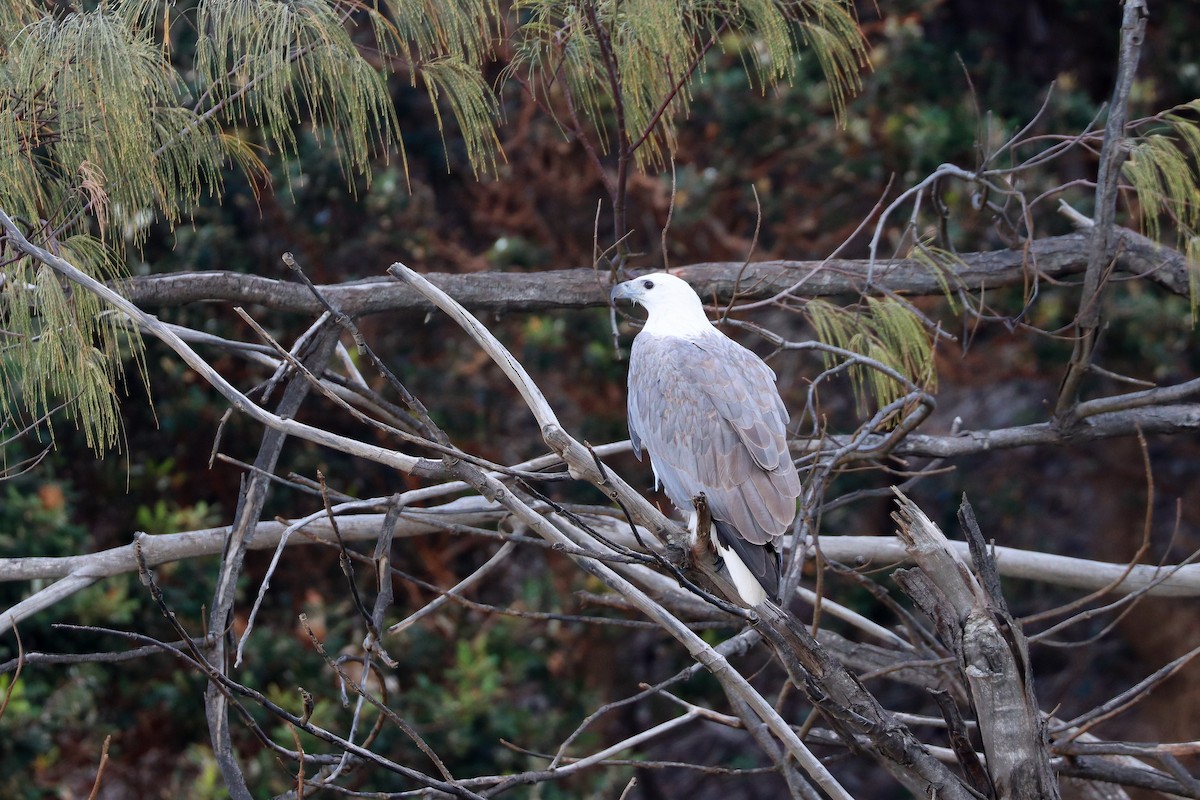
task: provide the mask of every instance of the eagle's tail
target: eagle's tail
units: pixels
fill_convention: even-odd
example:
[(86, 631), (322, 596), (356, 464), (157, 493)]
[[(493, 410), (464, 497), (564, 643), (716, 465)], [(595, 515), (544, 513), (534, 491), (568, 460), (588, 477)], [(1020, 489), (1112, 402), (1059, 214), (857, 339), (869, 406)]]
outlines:
[(772, 544), (756, 545), (741, 537), (730, 524), (719, 520), (712, 520), (717, 535), (714, 543), (728, 570), (730, 578), (744, 601), (751, 606), (758, 605), (768, 598), (778, 601), (781, 575), (781, 556)]

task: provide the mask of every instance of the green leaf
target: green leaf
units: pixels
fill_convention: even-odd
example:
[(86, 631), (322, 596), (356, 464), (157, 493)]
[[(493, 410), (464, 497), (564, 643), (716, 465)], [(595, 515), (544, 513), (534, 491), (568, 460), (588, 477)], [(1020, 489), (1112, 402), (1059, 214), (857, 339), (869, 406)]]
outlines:
[[(703, 58), (710, 48), (739, 43), (747, 76), (765, 91), (775, 85), (795, 80), (798, 60), (804, 52), (813, 52), (822, 68), (836, 113), (842, 114), (847, 96), (859, 88), (858, 72), (866, 63), (866, 46), (852, 13), (852, 4), (839, 0), (706, 2), (702, 0), (626, 0), (593, 4), (551, 0), (518, 0), (513, 8), (524, 20), (517, 34), (507, 76), (518, 76), (554, 107), (557, 93), (566, 91), (569, 113), (590, 124), (604, 150), (612, 149), (614, 133), (638, 148), (634, 154), (641, 169), (663, 166), (675, 153), (677, 121), (687, 115), (691, 83), (703, 68)], [(624, 130), (613, 127), (619, 120)]]
[(1192, 320), (1196, 324), (1200, 310), (1200, 122), (1196, 119), (1200, 111), (1200, 100), (1195, 100), (1161, 117), (1167, 126), (1166, 131), (1146, 134), (1134, 140), (1122, 172), (1134, 187), (1137, 199), (1136, 211), (1142, 228), (1150, 238), (1161, 239), (1164, 223), (1173, 229), (1177, 248), (1183, 252), (1188, 262)]
[[(931, 390), (937, 385), (932, 340), (922, 321), (906, 303), (890, 298), (867, 298), (863, 306), (843, 308), (819, 299), (809, 300), (805, 305), (805, 313), (817, 332), (819, 340), (827, 344), (862, 355), (896, 371), (924, 389)], [(856, 363), (848, 368), (853, 390), (863, 416), (872, 414), (871, 406), (881, 408), (909, 393), (909, 388), (889, 375), (866, 364)], [(826, 368), (834, 366), (840, 359), (833, 353), (824, 353)]]

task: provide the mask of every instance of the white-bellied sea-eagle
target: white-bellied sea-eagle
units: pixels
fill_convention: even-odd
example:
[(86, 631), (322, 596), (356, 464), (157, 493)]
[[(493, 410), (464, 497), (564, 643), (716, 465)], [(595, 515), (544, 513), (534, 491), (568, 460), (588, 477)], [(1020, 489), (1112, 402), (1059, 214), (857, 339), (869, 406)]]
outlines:
[(787, 448), (786, 431), (789, 416), (776, 387), (774, 373), (757, 355), (724, 335), (708, 321), (696, 292), (679, 277), (657, 272), (615, 285), (611, 298), (630, 300), (645, 307), (649, 317), (633, 343), (628, 376), (628, 423), (635, 455), (648, 451), (655, 476), (674, 505), (689, 516), (691, 531), (696, 529), (695, 497), (704, 494), (712, 520), (713, 543), (742, 599), (752, 606), (778, 594), (781, 566), (774, 544), (794, 522), (801, 483)]

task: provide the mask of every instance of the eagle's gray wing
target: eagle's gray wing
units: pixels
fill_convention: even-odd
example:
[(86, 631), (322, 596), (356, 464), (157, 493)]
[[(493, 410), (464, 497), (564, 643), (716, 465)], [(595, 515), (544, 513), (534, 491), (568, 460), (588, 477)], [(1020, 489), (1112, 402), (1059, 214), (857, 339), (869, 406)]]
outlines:
[(649, 452), (657, 478), (674, 504), (684, 511), (692, 511), (694, 496), (705, 493), (714, 520), (726, 523), (739, 536), (755, 546), (768, 544), (788, 529), (794, 518), (801, 483), (786, 446), (786, 427), (789, 417), (776, 388), (774, 374), (760, 358), (715, 330), (696, 340), (640, 334), (635, 340), (631, 354), (628, 409), (631, 437), (639, 456), (643, 447)]

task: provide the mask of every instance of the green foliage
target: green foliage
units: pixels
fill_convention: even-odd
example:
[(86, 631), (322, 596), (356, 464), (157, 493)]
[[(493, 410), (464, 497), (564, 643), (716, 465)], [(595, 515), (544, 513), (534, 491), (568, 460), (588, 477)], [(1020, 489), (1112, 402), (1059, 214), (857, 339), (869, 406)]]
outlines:
[(1137, 194), (1139, 218), (1148, 235), (1159, 239), (1164, 217), (1173, 224), (1178, 248), (1184, 253), (1189, 265), (1189, 282), (1193, 325), (1200, 314), (1200, 123), (1196, 120), (1200, 110), (1200, 100), (1195, 100), (1161, 116), (1161, 120), (1168, 126), (1167, 132), (1142, 135), (1133, 144), (1123, 169), (1125, 177), (1131, 182)]
[(495, 745), (502, 739), (537, 747), (549, 746), (571, 715), (580, 711), (568, 705), (587, 700), (587, 693), (576, 686), (562, 687), (564, 692), (545, 694), (547, 685), (546, 662), (548, 641), (541, 635), (529, 640), (529, 632), (508, 621), (498, 619), (494, 625), (453, 643), (452, 658), (440, 672), (416, 672), (414, 688), (403, 697), (406, 713), (427, 731), (433, 746), (450, 764), (498, 763), (507, 768), (519, 768), (522, 762), (516, 755), (497, 751)]
[(952, 312), (957, 312), (958, 306), (951, 283), (952, 279), (965, 265), (961, 258), (951, 251), (935, 246), (929, 242), (919, 242), (912, 249), (908, 255), (912, 260), (926, 268), (937, 280), (943, 296)]
[[(844, 308), (822, 300), (810, 300), (805, 307), (805, 312), (822, 342), (862, 355), (896, 371), (922, 388), (932, 389), (937, 381), (931, 339), (922, 322), (907, 304), (891, 299), (866, 298), (865, 305), (855, 308)], [(889, 375), (866, 364), (856, 363), (848, 368), (854, 393), (864, 413), (868, 413), (868, 400), (873, 401), (876, 407), (882, 407), (908, 393), (909, 388)], [(825, 353), (826, 367), (832, 366), (841, 360), (837, 355)]]
[(849, 97), (861, 88), (859, 70), (868, 63), (865, 43), (855, 20), (846, 4), (828, 0), (793, 4), (798, 9), (801, 34), (818, 60), (826, 78), (836, 114), (844, 121), (844, 109)]
[[(419, 62), (439, 53), (450, 59), (477, 65), (481, 64), (492, 56), (492, 46), (501, 31), (499, 3), (494, 0), (460, 0), (454, 3), (447, 3), (442, 0), (389, 0), (385, 5), (394, 24), (396, 42), (407, 59), (414, 62)], [(377, 12), (371, 19), (382, 28), (391, 27)]]
[[(93, 549), (92, 531), (72, 521), (78, 492), (69, 485), (54, 479), (35, 482), (35, 473), (30, 473), (0, 484), (0, 557), (69, 556)], [(44, 629), (47, 615), (84, 624), (110, 625), (131, 623), (139, 612), (154, 621), (156, 613), (146, 605), (143, 590), (134, 573), (108, 578), (75, 594), (49, 612), (42, 612), (29, 627), (32, 631)], [(159, 500), (137, 505), (133, 515), (140, 529), (151, 534), (203, 528), (217, 523), (213, 507), (202, 501), (186, 506)], [(205, 568), (198, 562), (189, 561), (163, 565), (158, 572), (163, 583), (195, 594), (194, 606), (206, 601), (208, 589), (201, 577)], [(16, 603), (30, 591), (30, 587), (19, 583), (0, 584), (0, 603), (6, 607)], [(0, 661), (14, 654), (13, 639), (0, 635)], [(36, 644), (26, 635), (26, 647)], [(33, 590), (42, 588), (41, 583), (34, 583)]]
[[(5, 0), (0, 20), (0, 208), (25, 225), (30, 237), (101, 280), (118, 280), (123, 248), (143, 245), (155, 219), (173, 227), (190, 216), (204, 198), (221, 194), (230, 163), (259, 185), (268, 179), (261, 149), (299, 159), (304, 132), (333, 151), (350, 186), (360, 174), (369, 188), (372, 166), (393, 146), (404, 154), (386, 73), (407, 68), (410, 82), (425, 86), (441, 130), (443, 107), (457, 125), (468, 162), (476, 173), (495, 173), (501, 150), (496, 128), (501, 108), (484, 70), (502, 40), (503, 16), (495, 0), (455, 3), (409, 0), (350, 6), (328, 0), (203, 0), (182, 6), (151, 0), (122, 0), (92, 8), (41, 8), (18, 0)], [(865, 61), (865, 45), (846, 0), (712, 2), (708, 0), (633, 0), (595, 3), (524, 0), (514, 5), (514, 57), (507, 72), (549, 93), (557, 83), (604, 139), (613, 112), (624, 126), (623, 137), (643, 167), (661, 166), (676, 150), (676, 121), (687, 112), (690, 83), (713, 45), (739, 48), (744, 68), (763, 89), (795, 80), (801, 45), (817, 55), (837, 110), (858, 84), (857, 71)], [(98, 453), (118, 444), (117, 389), (122, 355), (141, 353), (137, 337), (84, 292), (68, 292), (46, 268), (24, 260), (10, 266), (4, 278), (0, 324), (16, 338), (0, 368), (0, 410), (11, 419), (40, 419), (62, 403)]]
[(492, 173), (496, 171), (496, 154), (500, 149), (500, 142), (493, 125), (499, 112), (497, 99), (490, 91), (478, 69), (458, 59), (448, 57), (428, 62), (423, 66), (422, 75), (441, 130), (443, 126), (438, 100), (444, 96), (460, 126), (468, 159), (477, 174), (481, 171)]
[(1190, 304), (1189, 298), (1155, 291), (1143, 284), (1135, 283), (1126, 287), (1126, 291), (1111, 293), (1106, 299), (1106, 355), (1114, 364), (1115, 369), (1128, 374), (1140, 369), (1151, 380), (1162, 383), (1175, 382), (1182, 376), (1196, 374), (1200, 369), (1200, 349), (1195, 347), (1195, 334), (1188, 311)]
[(174, 503), (161, 499), (151, 505), (139, 506), (134, 517), (138, 530), (153, 535), (172, 533), (189, 530), (195, 530), (218, 524), (220, 520), (217, 510), (204, 501), (199, 501), (193, 506), (181, 508)]
[[(637, 146), (636, 157), (643, 168), (660, 167), (676, 152), (677, 121), (688, 111), (692, 79), (706, 51), (714, 44), (736, 46), (740, 41), (754, 43), (743, 51), (743, 69), (763, 88), (794, 80), (802, 42), (808, 46), (821, 63), (835, 107), (840, 113), (847, 95), (858, 89), (858, 71), (866, 61), (865, 45), (848, 3), (837, 0), (798, 2), (762, 0), (716, 3), (706, 0), (633, 0), (595, 3), (522, 0), (514, 6), (525, 18), (517, 37), (509, 74), (525, 75), (548, 97), (556, 84), (561, 84), (577, 114), (589, 121), (608, 147), (613, 132)], [(609, 131), (613, 111), (624, 126), (624, 131)], [(733, 41), (720, 41), (727, 31)], [(620, 98), (614, 96), (614, 84), (619, 86)]]
[(187, 773), (181, 774), (177, 773), (173, 778), (172, 783), (176, 788), (167, 792), (179, 796), (185, 795), (193, 800), (224, 800), (229, 797), (229, 792), (221, 779), (219, 768), (211, 748), (203, 744), (196, 744), (189, 747), (181, 760), (180, 768), (190, 768)]
[[(77, 553), (86, 539), (84, 528), (69, 521), (69, 505), (62, 486), (55, 482), (47, 482), (35, 488), (29, 483), (17, 480), (4, 483), (0, 500), (0, 555), (54, 556)], [(6, 586), (0, 600), (9, 600), (12, 587)]]
[(172, 68), (146, 34), (130, 27), (118, 14), (98, 10), (45, 17), (17, 31), (0, 31), (0, 53), (5, 57), (0, 79), (0, 205), (7, 213), (36, 225), (42, 218), (79, 233), (89, 231), (84, 213), (89, 212), (103, 242), (120, 243), (126, 230), (136, 238), (144, 229), (132, 224), (140, 213), (154, 211), (177, 222), (186, 203), (194, 199), (206, 183), (210, 186), (227, 158), (225, 143), (211, 119), (189, 136), (186, 151), (172, 145), (183, 125), (178, 106), (181, 88)]
[[(293, 127), (306, 111), (315, 132), (327, 131), (347, 173), (369, 172), (372, 153), (381, 145), (395, 140), (395, 115), (382, 74), (360, 56), (343, 21), (343, 10), (323, 0), (293, 0), (289, 2), (248, 2), (244, 0), (207, 0), (197, 5), (196, 24), (200, 32), (195, 61), (201, 84), (227, 118), (251, 122), (285, 153), (295, 154), (297, 146)], [(378, 42), (386, 53), (392, 49), (386, 36)]]
[[(13, 688), (12, 698), (0, 722), (0, 796), (7, 798), (43, 798), (43, 789), (31, 780), (31, 773), (51, 774), (62, 757), (58, 735), (63, 730), (81, 730), (92, 720), (99, 689), (93, 667), (72, 667), (63, 673), (49, 673), (27, 665)], [(23, 556), (61, 556), (82, 552), (88, 531), (70, 521), (69, 492), (55, 480), (35, 485), (27, 476), (0, 485), (0, 557)], [(92, 623), (128, 622), (130, 605), (117, 609), (128, 596), (136, 580), (118, 581), (85, 589), (54, 611), (55, 616)], [(26, 651), (47, 649), (57, 635), (49, 630), (46, 611), (21, 626), (22, 641)], [(24, 584), (0, 584), (0, 605), (10, 607), (29, 592)], [(11, 632), (0, 635), (0, 662), (17, 656), (16, 640)], [(9, 689), (13, 675), (0, 676), (0, 698)], [(31, 588), (42, 588), (42, 581)], [(116, 611), (113, 617), (101, 616)]]
[[(381, 9), (315, 0), (266, 1), (206, 0), (181, 8), (151, 0), (127, 0), (87, 10), (37, 7), (19, 0), (5, 0), (0, 19), (0, 208), (26, 227), (28, 236), (100, 280), (117, 281), (125, 245), (142, 246), (154, 219), (174, 225), (187, 218), (205, 196), (220, 194), (227, 165), (234, 164), (258, 184), (267, 171), (254, 148), (255, 139), (285, 156), (298, 156), (297, 126), (304, 124), (337, 154), (344, 174), (369, 176), (374, 159), (401, 141), (385, 73), (359, 52), (349, 12), (359, 9), (369, 20), (376, 50), (387, 60), (402, 52), (424, 76), (432, 100), (444, 97), (464, 133), (469, 158), (477, 169), (495, 169), (497, 101), (481, 75), (481, 62), (492, 42), (496, 14), (493, 4), (391, 3), (391, 22)], [(140, 355), (139, 339), (84, 291), (69, 291), (46, 267), (24, 260), (8, 264), (0, 278), (0, 327), (8, 333), (0, 367), (0, 411), (6, 419), (37, 421), (62, 404), (98, 453), (118, 443), (117, 389), (122, 355)], [(171, 29), (182, 21), (199, 31), (194, 53), (174, 44)]]
[[(106, 313), (102, 302), (93, 294), (67, 286), (50, 268), (25, 257), (7, 265), (3, 302), (0, 306), (0, 328), (13, 333), (0, 348), (0, 418), (16, 427), (31, 425), (44, 418), (52, 436), (54, 428), (49, 423), (58, 405), (64, 405), (66, 415), (84, 431), (88, 446), (98, 453), (117, 445), (120, 433), (117, 385), (122, 376), (123, 357), (132, 356), (145, 379), (140, 338), (133, 337), (115, 314)], [(118, 270), (107, 252), (92, 237), (77, 235), (62, 243), (60, 253), (78, 265), (89, 265), (100, 280), (117, 276)]]
[[(70, 505), (64, 489), (55, 482), (42, 484), (37, 491), (29, 491), (30, 486), (22, 482), (5, 482), (0, 498), (0, 557), (31, 556), (62, 556), (73, 555), (85, 550), (88, 533), (82, 526), (72, 523), (69, 518)], [(135, 580), (127, 576), (92, 586), (74, 595), (55, 611), (58, 616), (72, 618), (85, 624), (128, 622), (134, 608), (141, 604), (136, 598)], [(15, 603), (26, 593), (21, 585), (7, 584), (0, 588), (0, 600), (6, 607)], [(13, 640), (6, 635), (0, 643), (0, 660), (7, 659)], [(26, 648), (31, 644), (27, 637)]]
[(54, 744), (53, 733), (54, 725), (75, 722), (63, 720), (43, 706), (48, 694), (36, 689), (30, 691), (28, 673), (19, 678), (13, 687), (13, 675), (0, 675), (0, 697), (12, 689), (10, 701), (0, 722), (0, 792), (4, 797), (34, 800), (43, 797), (42, 791), (28, 780), (30, 764), (39, 772), (54, 767), (62, 754)]

